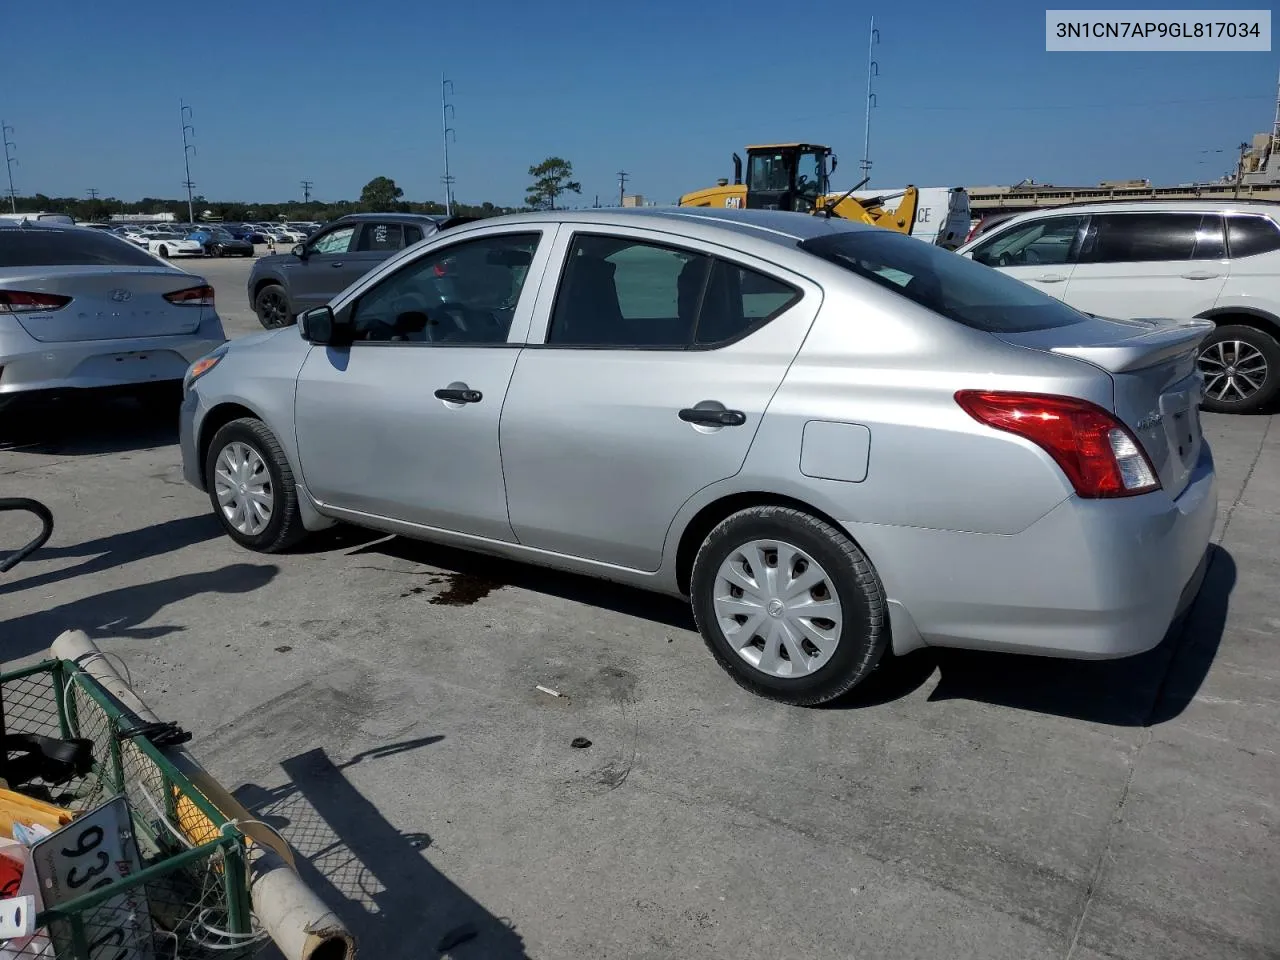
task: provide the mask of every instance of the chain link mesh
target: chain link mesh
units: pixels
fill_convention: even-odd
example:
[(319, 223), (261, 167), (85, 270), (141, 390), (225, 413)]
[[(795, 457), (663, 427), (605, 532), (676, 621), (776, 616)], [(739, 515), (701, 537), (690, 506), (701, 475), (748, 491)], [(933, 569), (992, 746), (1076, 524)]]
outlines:
[[(98, 906), (72, 911), (69, 918), (54, 921), (15, 953), (0, 942), (0, 957), (101, 960), (235, 960), (257, 954), (267, 943), (261, 931), (249, 928), (250, 913), (230, 901), (244, 898), (244, 838), (221, 818), (215, 823), (179, 785), (176, 772), (160, 754), (150, 755), (138, 738), (120, 738), (121, 714), (95, 699), (96, 683), (84, 674), (52, 663), (37, 672), (24, 675), (0, 675), (0, 695), (4, 732), (83, 738), (92, 742), (93, 768), (89, 774), (53, 784), (37, 778), (20, 786), (22, 793), (81, 814), (121, 794), (127, 798), (142, 868), (169, 865), (152, 879), (141, 882), (125, 880), (112, 885), (120, 893)], [(225, 836), (232, 837), (238, 857), (229, 863), (225, 849), (219, 848), (185, 862), (173, 858)], [(232, 929), (236, 915), (243, 916), (238, 929)], [(239, 875), (227, 872), (232, 862)]]

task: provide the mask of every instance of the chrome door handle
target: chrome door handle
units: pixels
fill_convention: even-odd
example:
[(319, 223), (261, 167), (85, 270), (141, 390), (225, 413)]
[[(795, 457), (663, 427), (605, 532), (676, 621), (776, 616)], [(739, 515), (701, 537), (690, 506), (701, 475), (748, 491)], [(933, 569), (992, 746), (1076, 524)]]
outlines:
[(1180, 275), (1182, 278), (1192, 280), (1204, 280), (1217, 278), (1221, 276), (1220, 273), (1209, 271), (1194, 271)]
[(1034, 278), (1034, 282), (1043, 283), (1054, 283), (1066, 281), (1068, 279), (1066, 275), (1047, 274)]

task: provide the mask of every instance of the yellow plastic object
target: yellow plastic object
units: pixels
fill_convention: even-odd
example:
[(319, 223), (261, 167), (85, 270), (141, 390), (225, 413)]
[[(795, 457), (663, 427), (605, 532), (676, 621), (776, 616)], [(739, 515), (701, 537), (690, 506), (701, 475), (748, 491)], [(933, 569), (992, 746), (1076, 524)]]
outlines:
[(0, 789), (0, 833), (12, 839), (15, 821), (27, 825), (38, 825), (54, 831), (70, 823), (75, 815), (69, 810), (42, 802), (8, 789)]

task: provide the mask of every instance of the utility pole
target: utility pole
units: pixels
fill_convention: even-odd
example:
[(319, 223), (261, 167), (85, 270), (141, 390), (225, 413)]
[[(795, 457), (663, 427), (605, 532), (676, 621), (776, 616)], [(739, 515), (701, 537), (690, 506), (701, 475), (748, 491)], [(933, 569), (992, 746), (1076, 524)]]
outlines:
[(449, 94), (453, 92), (453, 83), (442, 72), (442, 127), (444, 170), (442, 181), (445, 188), (445, 196), (446, 216), (452, 216), (454, 177), (450, 174), (449, 159), (449, 141), (451, 136), (456, 140), (456, 133), (449, 123), (450, 116), (455, 115), (453, 105), (447, 101)]
[(873, 56), (874, 45), (880, 41), (879, 33), (874, 26), (874, 15), (871, 20), (868, 51), (867, 87), (863, 158), (860, 165), (863, 180), (869, 180), (872, 163), (870, 158), (869, 145), (871, 118), (871, 111), (876, 105), (876, 96), (872, 89), (872, 79), (878, 76), (879, 70), (878, 65)]
[(3, 145), (9, 184), (8, 191), (12, 213), (16, 213), (16, 192), (13, 179), (13, 167), (19, 163), (16, 157), (16, 144), (9, 137), (14, 132), (14, 128), (0, 120), (0, 134), (3, 140)]
[(624, 171), (618, 171), (619, 193), (619, 207), (623, 206), (625, 198), (625, 186), (628, 179), (630, 179), (630, 175)]
[(304, 192), (304, 204), (309, 204), (310, 200), (310, 192), (313, 185), (313, 181), (304, 178), (300, 183)]
[(188, 122), (191, 117), (191, 108), (180, 98), (180, 118), (184, 148), (184, 164), (186, 175), (184, 183), (188, 193), (188, 223), (194, 223), (193, 204), (193, 188), (195, 183), (191, 180), (189, 158), (194, 153), (196, 148), (188, 139), (188, 133), (193, 139), (194, 135), (194, 127)]
[(1249, 146), (1246, 141), (1239, 144), (1239, 155), (1234, 186), (1234, 198), (1238, 200), (1244, 169), (1245, 156)]
[(87, 191), (90, 200), (95, 200), (98, 198), (99, 192), (96, 188), (89, 188)]

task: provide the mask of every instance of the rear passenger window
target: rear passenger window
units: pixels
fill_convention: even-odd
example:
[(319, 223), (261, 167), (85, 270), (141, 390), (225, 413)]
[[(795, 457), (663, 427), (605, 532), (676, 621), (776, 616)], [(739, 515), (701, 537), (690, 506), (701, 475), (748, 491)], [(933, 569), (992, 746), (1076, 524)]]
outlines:
[(801, 297), (797, 290), (761, 273), (691, 251), (621, 238), (585, 235), (576, 238), (570, 250), (547, 337), (548, 344), (563, 346), (670, 349), (720, 345), (736, 340), (772, 319)]
[(365, 225), (358, 247), (358, 251), (396, 251), (402, 249), (405, 245), (403, 231), (401, 224), (371, 223)]
[(1202, 218), (1201, 214), (1152, 213), (1148, 214), (1107, 214), (1094, 216), (1079, 260), (1084, 263), (1161, 262), (1191, 260)]
[(1280, 232), (1273, 221), (1268, 218), (1257, 216), (1228, 216), (1228, 239), (1231, 258), (1238, 258), (1251, 256), (1280, 249)]
[(1215, 214), (1207, 214), (1202, 217), (1200, 228), (1197, 232), (1193, 258), (1197, 260), (1219, 260), (1226, 257), (1223, 220), (1222, 216)]

